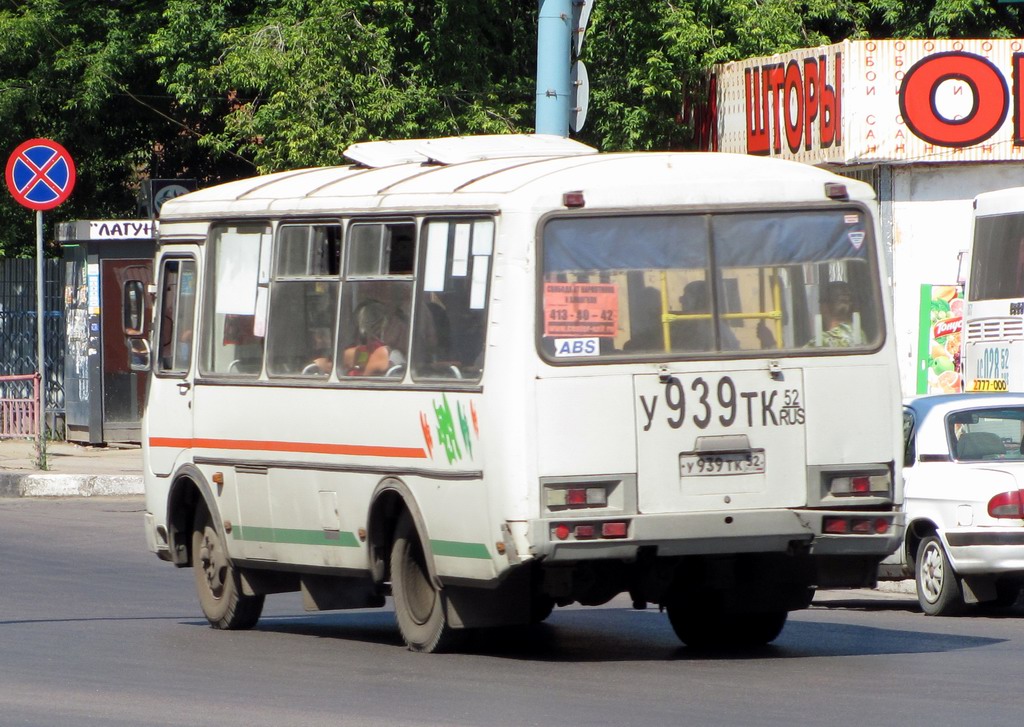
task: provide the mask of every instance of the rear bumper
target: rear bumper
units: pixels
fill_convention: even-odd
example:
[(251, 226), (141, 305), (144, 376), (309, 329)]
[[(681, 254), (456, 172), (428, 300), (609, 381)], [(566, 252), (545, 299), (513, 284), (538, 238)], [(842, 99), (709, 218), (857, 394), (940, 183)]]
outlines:
[(941, 534), (954, 569), (962, 575), (1001, 574), (1020, 572), (1024, 575), (1024, 529), (1019, 528), (994, 530), (986, 529), (943, 531)]
[[(770, 510), (716, 511), (693, 513), (680, 513), (535, 520), (530, 522), (531, 554), (552, 561), (572, 561), (609, 559), (628, 560), (635, 558), (640, 548), (655, 548), (660, 557), (746, 553), (801, 552), (821, 557), (836, 556), (867, 556), (882, 559), (898, 548), (903, 535), (903, 514), (895, 513), (774, 509)], [(825, 535), (821, 523), (827, 516), (878, 518), (885, 518), (891, 524), (886, 534), (857, 534)], [(606, 521), (628, 522), (628, 534), (625, 538), (579, 540), (570, 535), (563, 540), (555, 535), (557, 525), (568, 525), (570, 534), (577, 524), (599, 524)]]

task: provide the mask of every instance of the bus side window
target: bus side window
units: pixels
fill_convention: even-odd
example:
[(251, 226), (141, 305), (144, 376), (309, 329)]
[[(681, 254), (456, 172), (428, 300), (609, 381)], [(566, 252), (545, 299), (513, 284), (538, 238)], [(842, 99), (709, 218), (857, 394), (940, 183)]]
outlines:
[(398, 380), (404, 377), (409, 349), (410, 317), (416, 244), (416, 227), (412, 221), (394, 222), (354, 222), (349, 229), (347, 256), (342, 298), (338, 345), (338, 375), (342, 377), (384, 377)]
[(220, 225), (211, 230), (209, 242), (211, 267), (206, 283), (208, 292), (204, 299), (200, 348), (200, 371), (205, 374), (257, 377), (262, 369), (266, 315), (267, 290), (261, 274), (264, 256), (270, 245), (270, 227), (263, 222)]
[(334, 333), (336, 325), (340, 278), (340, 257), (342, 230), (340, 224), (322, 225), (283, 225), (279, 228), (276, 249), (276, 263), (272, 282), (267, 327), (267, 369), (269, 375), (327, 377), (333, 368)]
[(479, 380), (482, 370), (486, 319), (485, 315), (495, 223), (491, 219), (461, 220), (429, 220), (425, 226), (425, 240), (419, 285), (417, 291), (412, 371), (414, 379), (456, 379)]

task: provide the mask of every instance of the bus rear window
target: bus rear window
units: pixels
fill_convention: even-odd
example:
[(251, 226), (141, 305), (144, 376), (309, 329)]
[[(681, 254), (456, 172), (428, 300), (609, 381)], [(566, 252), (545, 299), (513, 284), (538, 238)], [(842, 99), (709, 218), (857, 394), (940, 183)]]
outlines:
[(884, 334), (869, 224), (859, 209), (784, 212), (596, 217), (551, 220), (543, 229), (543, 269), (540, 294), (541, 350), (550, 359), (711, 356), (731, 353), (754, 356), (766, 351), (803, 355), (836, 348), (869, 350), (879, 347)]

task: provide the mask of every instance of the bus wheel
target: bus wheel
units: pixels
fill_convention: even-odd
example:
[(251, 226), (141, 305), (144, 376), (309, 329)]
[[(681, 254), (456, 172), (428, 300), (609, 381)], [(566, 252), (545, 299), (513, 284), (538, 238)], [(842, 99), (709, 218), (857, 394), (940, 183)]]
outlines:
[(398, 522), (390, 562), (393, 600), (399, 629), (408, 649), (412, 651), (430, 653), (450, 648), (454, 640), (453, 631), (446, 618), (442, 592), (431, 582), (420, 540), (412, 520), (408, 514), (403, 514)]
[(673, 601), (667, 605), (669, 620), (678, 638), (687, 646), (697, 649), (735, 649), (752, 648), (766, 645), (779, 636), (789, 615), (787, 611), (776, 611), (745, 613), (732, 613), (699, 609)]
[(531, 598), (530, 605), (530, 624), (539, 624), (545, 621), (552, 613), (556, 604), (554, 600), (550, 596), (534, 593)]
[(915, 570), (918, 601), (925, 614), (935, 616), (951, 616), (962, 612), (966, 607), (963, 597), (959, 578), (954, 571), (938, 537), (933, 534), (921, 540), (915, 562)]
[(264, 596), (247, 596), (242, 593), (238, 575), (229, 558), (223, 539), (213, 523), (210, 514), (204, 506), (200, 506), (196, 513), (192, 537), (192, 563), (197, 593), (203, 613), (213, 628), (228, 630), (249, 629), (257, 623), (264, 605)]

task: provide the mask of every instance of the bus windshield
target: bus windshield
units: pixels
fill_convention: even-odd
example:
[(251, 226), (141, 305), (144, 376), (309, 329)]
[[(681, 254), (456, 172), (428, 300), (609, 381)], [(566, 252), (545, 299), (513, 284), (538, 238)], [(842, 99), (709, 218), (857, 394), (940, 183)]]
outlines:
[(700, 356), (721, 354), (758, 356), (767, 351), (805, 355), (837, 348), (874, 350), (882, 343), (882, 314), (869, 225), (859, 209), (774, 212), (596, 217), (552, 219), (544, 228), (541, 350), (548, 360), (591, 358)]

